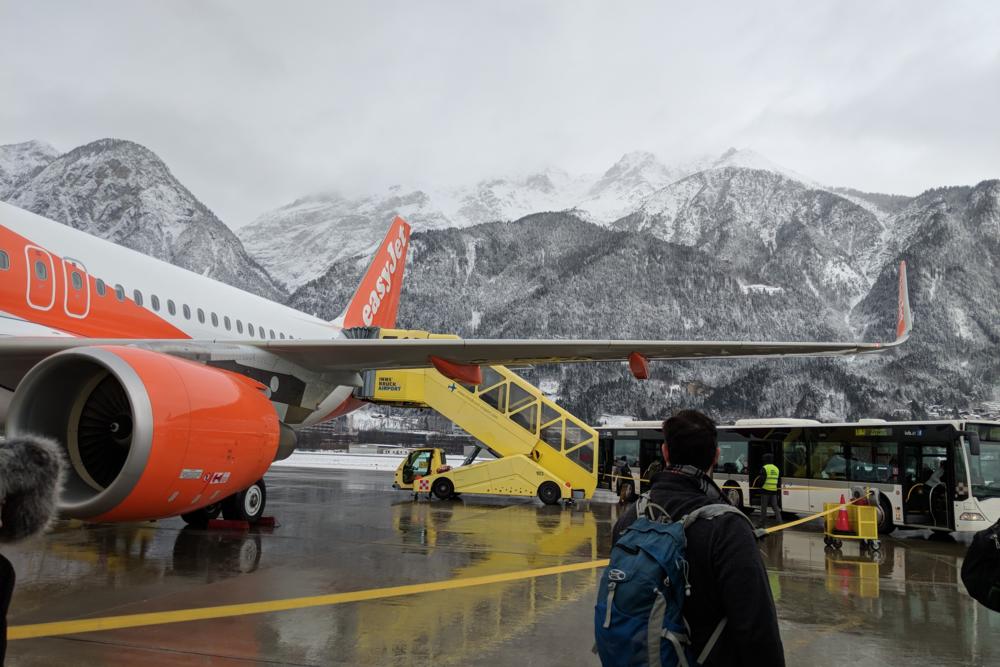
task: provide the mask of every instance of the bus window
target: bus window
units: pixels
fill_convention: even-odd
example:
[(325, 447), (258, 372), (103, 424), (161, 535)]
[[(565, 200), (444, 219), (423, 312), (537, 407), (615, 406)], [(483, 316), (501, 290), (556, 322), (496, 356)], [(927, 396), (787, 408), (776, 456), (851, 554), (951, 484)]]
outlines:
[(811, 458), (811, 465), (812, 477), (818, 479), (846, 479), (846, 460), (843, 444), (836, 442), (819, 442), (814, 446)]
[(631, 468), (637, 468), (640, 460), (640, 441), (637, 437), (636, 439), (619, 439), (615, 440), (614, 453), (616, 459), (624, 457)]
[(852, 444), (850, 450), (850, 463), (849, 472), (851, 481), (894, 483), (898, 480), (898, 465), (896, 461), (897, 443), (864, 444)]
[(976, 499), (995, 498), (1000, 497), (1000, 427), (989, 425), (970, 425), (970, 428), (977, 430), (980, 436), (980, 453), (977, 457), (968, 452), (968, 444), (966, 448), (971, 476), (971, 490)]
[(724, 441), (720, 438), (719, 447), (720, 454), (714, 471), (718, 473), (741, 474), (747, 474), (748, 462), (748, 443), (745, 441)]
[(782, 473), (784, 477), (793, 478), (807, 478), (808, 449), (805, 443), (799, 440), (790, 440), (783, 443), (782, 448)]

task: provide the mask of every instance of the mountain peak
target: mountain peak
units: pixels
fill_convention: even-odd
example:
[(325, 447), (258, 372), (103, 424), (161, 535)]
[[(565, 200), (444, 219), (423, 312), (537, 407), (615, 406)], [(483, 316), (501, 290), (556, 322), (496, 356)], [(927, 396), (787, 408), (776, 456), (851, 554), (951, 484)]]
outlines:
[(6, 198), (59, 156), (59, 152), (49, 144), (35, 139), (24, 142), (0, 146), (0, 198)]
[(753, 149), (738, 149), (732, 146), (717, 159), (709, 165), (707, 169), (739, 168), (746, 169), (762, 170), (777, 173), (792, 179), (811, 186), (815, 185), (815, 182), (808, 178), (778, 164)]
[(604, 178), (614, 177), (639, 169), (653, 168), (666, 169), (652, 152), (636, 150), (623, 154), (621, 158), (605, 172)]

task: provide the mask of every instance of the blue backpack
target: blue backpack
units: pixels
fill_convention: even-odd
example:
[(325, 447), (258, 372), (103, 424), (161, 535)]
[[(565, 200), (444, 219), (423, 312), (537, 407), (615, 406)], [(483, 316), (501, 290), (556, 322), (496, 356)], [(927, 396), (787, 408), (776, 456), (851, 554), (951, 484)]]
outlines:
[(723, 631), (727, 619), (723, 618), (714, 630), (700, 655), (695, 655), (690, 642), (688, 626), (683, 616), (684, 599), (690, 594), (685, 530), (697, 519), (711, 519), (722, 514), (732, 512), (745, 516), (738, 508), (725, 504), (710, 504), (702, 507), (673, 522), (668, 513), (643, 495), (636, 502), (637, 519), (622, 535), (612, 550), (610, 562), (601, 579), (595, 611), (595, 630), (596, 648), (604, 667), (666, 666), (695, 667), (706, 659)]

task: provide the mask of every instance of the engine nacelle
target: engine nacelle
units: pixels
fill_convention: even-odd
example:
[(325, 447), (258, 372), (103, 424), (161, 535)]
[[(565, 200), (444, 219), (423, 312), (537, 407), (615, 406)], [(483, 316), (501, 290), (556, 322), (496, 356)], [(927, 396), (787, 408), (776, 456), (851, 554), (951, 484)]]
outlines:
[(279, 423), (275, 410), (263, 393), (264, 387), (250, 378), (148, 350), (117, 345), (69, 349), (40, 361), (20, 382), (11, 401), (6, 425), (9, 435), (45, 435), (64, 445), (70, 469), (59, 506), (65, 516), (93, 521), (141, 520), (179, 515), (219, 501), (260, 479), (276, 456), (279, 440)]

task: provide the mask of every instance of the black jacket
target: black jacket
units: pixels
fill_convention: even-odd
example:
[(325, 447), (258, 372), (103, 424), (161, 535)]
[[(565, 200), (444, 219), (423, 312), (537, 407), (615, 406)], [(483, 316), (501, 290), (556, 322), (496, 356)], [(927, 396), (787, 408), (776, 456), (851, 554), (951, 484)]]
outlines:
[[(695, 653), (699, 654), (722, 617), (728, 617), (727, 625), (704, 665), (709, 666), (749, 665), (764, 667), (782, 667), (785, 663), (775, 608), (767, 575), (750, 523), (736, 514), (724, 514), (713, 519), (695, 521), (687, 531), (687, 557), (690, 567), (691, 594), (685, 604), (684, 615), (690, 626)], [(668, 470), (654, 475), (649, 495), (651, 501), (665, 508), (675, 521), (702, 505), (725, 502), (712, 482), (706, 489), (701, 479)], [(614, 527), (613, 541), (617, 542), (621, 534), (637, 517), (634, 503), (625, 512)]]

